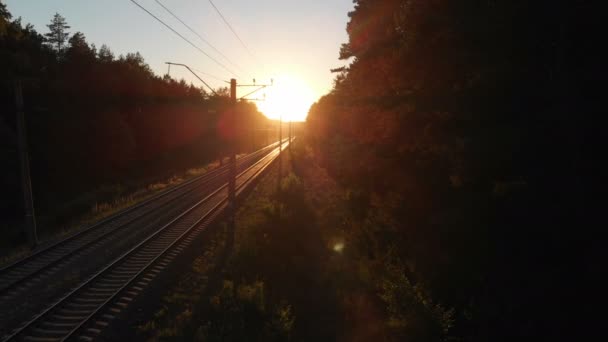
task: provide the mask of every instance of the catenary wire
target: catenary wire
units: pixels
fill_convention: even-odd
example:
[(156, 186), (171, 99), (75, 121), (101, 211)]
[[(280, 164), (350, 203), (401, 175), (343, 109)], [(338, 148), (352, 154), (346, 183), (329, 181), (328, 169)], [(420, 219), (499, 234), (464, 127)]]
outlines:
[(193, 47), (213, 61), (220, 66), (230, 73), (238, 77), (238, 74), (231, 70), (208, 54), (203, 50), (178, 32), (159, 18), (145, 8), (140, 4), (134, 0), (129, 0), (133, 3), (148, 14), (158, 21)]
[(184, 21), (166, 6), (159, 0), (154, 1), (163, 8), (167, 12), (177, 20), (200, 39), (200, 40), (206, 44), (217, 53), (221, 56), (232, 65), (238, 69), (243, 71), (241, 67), (235, 63), (229, 58), (203, 37)]
[(251, 51), (240, 37), (236, 32), (232, 26), (227, 20), (221, 12), (216, 6), (213, 2), (212, 0), (208, 0), (216, 12), (221, 18), (230, 30), (241, 44), (248, 53), (256, 62), (256, 63), (260, 64), (259, 60), (257, 58)]

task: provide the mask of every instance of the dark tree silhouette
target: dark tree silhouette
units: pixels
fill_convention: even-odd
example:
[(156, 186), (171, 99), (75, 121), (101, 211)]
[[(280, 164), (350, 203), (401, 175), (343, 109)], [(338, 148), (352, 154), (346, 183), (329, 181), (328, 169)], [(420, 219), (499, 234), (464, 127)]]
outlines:
[(110, 48), (106, 45), (104, 44), (103, 43), (98, 52), (98, 58), (100, 62), (103, 62), (108, 63), (114, 61), (115, 57), (113, 53)]
[[(561, 310), (560, 306), (574, 303), (556, 300), (578, 280), (586, 278), (577, 267), (598, 250), (581, 243), (587, 233), (575, 233), (576, 228), (592, 225), (588, 207), (577, 199), (588, 198), (585, 182), (593, 155), (593, 140), (602, 135), (591, 131), (591, 114), (603, 107), (595, 95), (603, 65), (596, 50), (601, 24), (598, 12), (592, 5), (544, 1), (496, 1), (356, 0), (347, 28), (349, 40), (340, 50), (340, 57), (351, 61), (345, 69), (338, 68), (334, 89), (311, 108), (308, 119), (310, 139), (328, 170), (352, 192), (353, 215), (363, 216), (362, 229), (352, 234), (362, 236), (362, 255), (380, 259), (390, 251), (390, 257), (398, 260), (410, 280), (425, 285), (436, 300), (457, 309), (455, 333), (467, 339), (487, 340), (540, 334), (545, 339), (559, 339), (578, 332), (571, 323), (575, 310)], [(379, 210), (389, 223), (376, 219)]]
[[(28, 138), (36, 212), (43, 218), (39, 220), (41, 233), (66, 222), (71, 217), (90, 208), (92, 201), (104, 200), (104, 188), (117, 186), (125, 189), (134, 188), (136, 184), (168, 176), (172, 173), (216, 159), (223, 152), (220, 148), (225, 142), (217, 129), (222, 115), (228, 108), (227, 91), (220, 91), (221, 96), (210, 96), (200, 88), (185, 82), (155, 75), (139, 52), (131, 53), (115, 58), (109, 47), (103, 44), (98, 51), (87, 42), (84, 34), (78, 31), (68, 39), (68, 25), (61, 15), (55, 15), (46, 38), (35, 31), (31, 25), (22, 25), (21, 20), (13, 20), (5, 6), (1, 6), (0, 19), (5, 33), (0, 35), (0, 158), (3, 166), (0, 170), (0, 205), (5, 213), (0, 224), (0, 229), (12, 227), (19, 231), (21, 212), (19, 190), (13, 80), (23, 78), (26, 120), (28, 125)], [(266, 123), (265, 117), (252, 105), (243, 103), (238, 105), (244, 122)], [(243, 127), (240, 132), (239, 151), (247, 151), (253, 149)], [(0, 247), (17, 241), (7, 234)]]
[(11, 15), (8, 11), (5, 4), (1, 3), (0, 4), (0, 36), (4, 35), (7, 33), (7, 29)]
[(94, 63), (96, 58), (96, 52), (93, 47), (89, 45), (86, 41), (84, 34), (80, 32), (76, 32), (68, 41), (69, 45), (66, 51), (66, 58), (71, 61), (75, 63), (84, 63), (90, 65)]
[(66, 19), (57, 12), (52, 19), (50, 24), (46, 25), (51, 32), (46, 33), (45, 36), (48, 43), (55, 47), (56, 51), (61, 52), (66, 42), (68, 42), (69, 36), (70, 35), (67, 30), (71, 28), (67, 23)]

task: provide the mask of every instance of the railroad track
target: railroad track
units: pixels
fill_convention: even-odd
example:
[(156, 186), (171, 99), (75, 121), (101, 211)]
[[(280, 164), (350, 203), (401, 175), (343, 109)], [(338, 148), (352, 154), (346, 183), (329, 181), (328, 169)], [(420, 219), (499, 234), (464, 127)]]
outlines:
[[(161, 193), (149, 199), (109, 217), (83, 230), (0, 269), (0, 298), (5, 293), (14, 289), (14, 287), (24, 280), (36, 274), (69, 255), (89, 246), (93, 242), (104, 236), (110, 234), (139, 218), (170, 203), (179, 199), (197, 189), (201, 184), (215, 181), (227, 176), (229, 166), (225, 165)], [(273, 144), (238, 160), (239, 166), (247, 166), (265, 153), (271, 150), (277, 144)]]
[[(184, 185), (161, 194), (137, 206), (86, 230), (50, 247), (31, 257), (25, 259), (25, 263), (16, 263), (4, 269), (16, 273), (20, 265), (29, 265), (29, 269), (23, 271), (20, 279), (14, 280), (4, 288), (25, 287), (29, 283), (41, 282), (41, 278), (47, 278), (63, 266), (65, 259), (74, 258), (84, 250), (88, 250), (105, 239), (109, 239), (127, 223), (147, 215), (171, 201), (190, 203), (182, 199), (197, 190), (203, 183), (209, 188), (217, 189), (180, 213), (177, 217), (154, 232), (147, 233), (146, 237), (109, 263), (99, 271), (93, 273), (78, 285), (68, 291), (51, 305), (7, 335), (2, 339), (48, 340), (61, 340), (71, 336), (111, 300), (103, 296), (120, 290), (124, 288), (115, 289), (117, 285), (130, 282), (161, 256), (165, 255), (163, 262), (150, 272), (149, 277), (139, 280), (142, 286), (162, 269), (180, 249), (175, 244), (187, 244), (190, 240), (185, 235), (192, 236), (209, 222), (224, 204), (227, 190), (225, 185), (227, 169), (221, 170), (217, 170), (193, 180)], [(240, 190), (266, 167), (278, 153), (273, 145), (239, 159), (240, 170), (246, 169), (240, 173), (237, 183)], [(16, 290), (6, 291), (2, 298), (13, 296)], [(124, 301), (116, 304), (120, 307), (126, 305), (129, 297), (123, 297)], [(102, 224), (113, 223), (107, 228), (101, 228)], [(98, 326), (89, 328), (92, 332), (99, 330)], [(169, 249), (173, 249), (173, 253), (164, 255)], [(111, 312), (115, 312), (119, 308), (113, 307)], [(106, 320), (112, 313), (104, 315)]]

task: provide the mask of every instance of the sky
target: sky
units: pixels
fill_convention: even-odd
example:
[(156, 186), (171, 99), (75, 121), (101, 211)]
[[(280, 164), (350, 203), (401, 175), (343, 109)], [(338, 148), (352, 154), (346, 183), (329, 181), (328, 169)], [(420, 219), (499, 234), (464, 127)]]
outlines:
[[(227, 86), (221, 80), (237, 79), (238, 84), (251, 84), (254, 77), (257, 84), (274, 82), (272, 86), (256, 94), (252, 98), (267, 98), (262, 102), (256, 102), (262, 112), (272, 118), (303, 120), (311, 104), (331, 89), (334, 76), (329, 69), (348, 64), (338, 59), (340, 45), (348, 40), (346, 32), (347, 14), (354, 8), (351, 0), (212, 0), (244, 43), (244, 47), (219, 17), (208, 0), (158, 0), (225, 56), (227, 60), (169, 14), (154, 0), (135, 0), (227, 68), (218, 65), (128, 0), (0, 0), (5, 3), (14, 18), (21, 16), (24, 24), (31, 23), (40, 34), (48, 31), (46, 26), (56, 12), (65, 17), (73, 33), (79, 31), (85, 34), (87, 41), (99, 47), (103, 44), (108, 45), (116, 56), (130, 52), (140, 52), (156, 74), (162, 75), (168, 72), (166, 61), (190, 65), (212, 87)], [(173, 78), (185, 80), (199, 86), (203, 85), (184, 68), (173, 66), (170, 74)], [(243, 87), (238, 90), (239, 97), (254, 89)]]

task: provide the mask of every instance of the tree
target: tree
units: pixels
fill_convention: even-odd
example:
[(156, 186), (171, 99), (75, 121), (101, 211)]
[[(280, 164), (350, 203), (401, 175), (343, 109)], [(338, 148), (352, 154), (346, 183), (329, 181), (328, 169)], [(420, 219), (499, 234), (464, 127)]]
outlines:
[[(103, 45), (98, 53), (81, 32), (67, 33), (70, 28), (61, 14), (54, 15), (44, 35), (37, 33), (31, 25), (11, 16), (6, 5), (0, 0), (0, 149), (0, 209), (10, 214), (0, 217), (0, 228), (13, 226), (12, 222), (20, 221), (18, 167), (14, 128), (14, 100), (12, 79), (18, 76), (25, 79), (23, 89), (27, 102), (28, 125), (32, 125), (29, 140), (34, 195), (37, 199), (37, 211), (46, 217), (54, 217), (40, 231), (50, 231), (56, 224), (61, 225), (67, 213), (59, 213), (56, 198), (69, 198), (89, 189), (95, 189), (103, 183), (108, 184), (122, 180), (142, 163), (159, 163), (144, 172), (150, 175), (156, 175), (167, 167), (177, 167), (166, 158), (174, 157), (184, 167), (197, 165), (216, 155), (215, 151), (221, 144), (215, 131), (219, 114), (230, 105), (226, 98), (209, 100), (193, 86), (159, 78), (152, 72), (140, 53), (128, 53), (118, 61), (108, 46)], [(15, 245), (5, 241), (6, 235), (0, 235), (1, 246)], [(190, 155), (188, 151), (197, 151)]]
[[(480, 341), (493, 339), (485, 334), (529, 336), (535, 328), (548, 340), (547, 330), (570, 324), (555, 301), (564, 291), (564, 279), (582, 279), (571, 272), (580, 253), (572, 241), (587, 235), (571, 228), (586, 226), (588, 209), (577, 199), (588, 198), (583, 185), (593, 164), (580, 157), (569, 165), (572, 156), (595, 156), (593, 137), (603, 136), (592, 131), (591, 115), (604, 109), (594, 91), (604, 65), (599, 53), (600, 12), (589, 6), (547, 1), (356, 0), (347, 29), (349, 40), (340, 50), (340, 58), (352, 61), (346, 71), (338, 75), (333, 91), (312, 107), (308, 118), (311, 140), (330, 174), (355, 191), (370, 192), (375, 200), (360, 207), (376, 209), (379, 217), (392, 217), (386, 225), (368, 213), (369, 228), (360, 229), (362, 250), (374, 256), (392, 249), (403, 264), (416, 266), (405, 275), (427, 285), (434, 300), (455, 307), (464, 322), (471, 313), (471, 329)], [(527, 286), (516, 287), (504, 281), (506, 273), (510, 279), (525, 279)], [(501, 322), (488, 329), (488, 318), (501, 316)], [(522, 318), (535, 325), (519, 324)], [(563, 336), (558, 328), (553, 335)]]
[(0, 18), (4, 18), (8, 20), (9, 19), (12, 17), (10, 13), (6, 7), (6, 5), (2, 3), (0, 3)]
[(100, 48), (98, 53), (98, 57), (101, 62), (105, 62), (108, 63), (114, 61), (115, 57), (113, 53), (109, 47), (105, 44), (103, 44)]
[(85, 67), (95, 62), (96, 60), (96, 53), (93, 48), (86, 41), (84, 34), (80, 32), (76, 32), (69, 40), (69, 46), (65, 52), (65, 57), (67, 61), (74, 64), (74, 69), (80, 69), (77, 67)]
[[(149, 66), (145, 61), (143, 57), (138, 51), (134, 53), (127, 53), (126, 56), (120, 58), (120, 61), (131, 70), (135, 71), (140, 73), (140, 75), (145, 75), (151, 77), (153, 76), (153, 72)], [(183, 89), (187, 89), (187, 85), (183, 84), (181, 88)]]
[(73, 52), (86, 53), (90, 53), (91, 49), (86, 41), (84, 34), (80, 32), (76, 32), (69, 40), (69, 45), (70, 45), (69, 49), (75, 51)]
[(90, 50), (90, 48), (86, 41), (86, 39), (83, 33), (81, 32), (76, 32), (69, 40), (70, 48), (77, 50), (85, 51), (86, 50)]
[(69, 37), (69, 32), (67, 31), (70, 27), (67, 23), (66, 19), (62, 16), (56, 12), (50, 24), (46, 26), (49, 28), (50, 32), (45, 34), (46, 39), (48, 43), (55, 47), (57, 52), (62, 52), (64, 44), (68, 41)]
[(0, 4), (0, 36), (2, 36), (6, 34), (9, 21), (12, 17), (10, 13), (7, 9), (5, 4), (1, 3)]
[(95, 58), (95, 54), (92, 48), (89, 46), (83, 33), (77, 31), (69, 40), (69, 47), (67, 51), (68, 58), (74, 60), (87, 60), (91, 61)]

